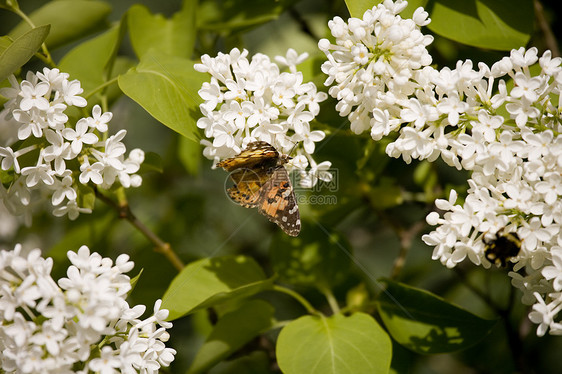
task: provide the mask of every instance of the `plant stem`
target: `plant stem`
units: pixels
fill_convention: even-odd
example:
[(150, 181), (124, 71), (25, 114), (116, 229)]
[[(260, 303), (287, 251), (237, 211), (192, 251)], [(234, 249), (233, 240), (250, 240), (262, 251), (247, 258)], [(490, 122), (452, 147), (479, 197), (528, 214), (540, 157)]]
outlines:
[(271, 326), (270, 330), (281, 329), (283, 328), (287, 325), (293, 321), (294, 320), (284, 320), (282, 321), (278, 321)]
[[(509, 316), (513, 307), (515, 300), (515, 293), (513, 288), (510, 288), (509, 298), (507, 307), (499, 311), (498, 313), (502, 319), (508, 340), (508, 343), (513, 360), (518, 371), (523, 374), (528, 374), (532, 373), (525, 354), (521, 333), (511, 324)], [(528, 321), (528, 319), (523, 319), (523, 321)]]
[(419, 221), (407, 229), (395, 227), (395, 232), (399, 238), (400, 244), (400, 251), (398, 256), (395, 260), (392, 269), (390, 279), (397, 279), (400, 273), (404, 266), (406, 259), (406, 257), (411, 247), (412, 242), (413, 238), (417, 238), (425, 226), (425, 222)]
[(295, 299), (306, 309), (308, 313), (317, 315), (320, 314), (307, 300), (298, 293), (286, 287), (285, 287), (278, 285), (273, 285), (273, 290), (283, 293), (287, 294)]
[(520, 336), (518, 332), (514, 329), (509, 320), (508, 315), (501, 315), (501, 316), (506, 333), (510, 352), (513, 360), (518, 372), (524, 374), (530, 374), (531, 372), (529, 369), (526, 358), (524, 354), (523, 343)]
[(94, 188), (95, 194), (99, 199), (117, 211), (119, 218), (127, 220), (129, 222), (137, 229), (151, 242), (156, 246), (155, 250), (160, 253), (162, 253), (175, 268), (180, 271), (184, 268), (184, 264), (173, 250), (169, 243), (165, 242), (159, 237), (134, 215), (129, 206), (128, 203), (124, 202), (118, 204), (103, 194), (96, 188)]
[[(83, 97), (87, 100), (95, 94), (100, 91), (115, 83), (117, 83), (118, 79), (118, 77), (114, 77), (114, 78), (107, 81), (97, 87), (86, 95)], [(104, 110), (107, 110), (107, 108), (104, 108)]]
[(553, 58), (554, 57), (560, 56), (560, 52), (558, 48), (558, 44), (555, 36), (551, 28), (545, 15), (544, 8), (539, 0), (535, 0), (534, 3), (535, 15), (536, 21), (539, 27), (543, 34), (545, 42), (547, 48), (551, 50)]
[(491, 308), (499, 315), (503, 323), (507, 337), (507, 341), (512, 358), (518, 372), (524, 374), (532, 373), (529, 368), (524, 352), (523, 343), (520, 335), (517, 330), (512, 327), (509, 316), (513, 306), (515, 294), (511, 287), (508, 304), (506, 307), (501, 307), (487, 294), (469, 282), (467, 277), (463, 270), (457, 267), (453, 268), (453, 269), (458, 276), (462, 279), (462, 284), (469, 288), (473, 293), (479, 297)]
[(332, 310), (333, 314), (337, 314), (340, 313), (340, 309), (337, 301), (331, 289), (327, 288), (322, 288), (321, 291), (323, 293), (327, 300), (329, 305)]

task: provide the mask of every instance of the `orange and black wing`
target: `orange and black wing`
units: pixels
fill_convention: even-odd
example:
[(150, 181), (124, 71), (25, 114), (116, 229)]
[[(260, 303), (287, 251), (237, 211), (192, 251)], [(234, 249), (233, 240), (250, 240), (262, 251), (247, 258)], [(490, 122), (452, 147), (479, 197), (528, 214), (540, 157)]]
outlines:
[(227, 193), (232, 200), (244, 207), (248, 208), (257, 207), (260, 195), (260, 191), (262, 187), (268, 179), (267, 175), (259, 175), (264, 174), (259, 171), (257, 172), (251, 169), (245, 168), (237, 169), (230, 174), (230, 176), (235, 185), (227, 189)]
[(279, 154), (275, 148), (268, 143), (263, 141), (257, 141), (248, 144), (248, 146), (240, 153), (234, 157), (226, 159), (218, 163), (217, 166), (223, 168), (227, 171), (232, 171), (241, 168), (247, 168), (252, 169), (257, 165), (269, 160), (278, 160)]
[(301, 227), (300, 216), (294, 192), (290, 180), (289, 176), (286, 170), (283, 166), (279, 166), (273, 172), (270, 177), (264, 184), (260, 191), (259, 201), (257, 201), (259, 212), (267, 217), (270, 221), (275, 223), (282, 228), (284, 232), (291, 236), (297, 236), (300, 232)]

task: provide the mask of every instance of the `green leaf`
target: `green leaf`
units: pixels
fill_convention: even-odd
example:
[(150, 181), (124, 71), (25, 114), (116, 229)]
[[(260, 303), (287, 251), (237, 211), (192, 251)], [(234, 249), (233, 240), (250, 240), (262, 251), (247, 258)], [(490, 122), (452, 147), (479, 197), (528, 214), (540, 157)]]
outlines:
[(112, 64), (115, 60), (116, 54), (122, 35), (121, 27), (117, 26), (107, 31), (102, 34), (79, 45), (66, 54), (62, 59), (59, 66), (62, 71), (69, 73), (72, 79), (78, 79), (81, 83), (86, 95), (103, 84), (108, 80)]
[(144, 270), (142, 268), (139, 273), (134, 277), (130, 280), (131, 288), (131, 289), (129, 292), (129, 294), (132, 293), (136, 286)]
[(427, 4), (433, 0), (408, 0), (408, 4), (406, 8), (400, 13), (400, 16), (405, 19), (408, 18), (412, 18), (412, 17), (414, 13), (417, 8), (422, 7), (427, 10), (429, 8)]
[(254, 351), (247, 355), (219, 363), (208, 373), (211, 374), (278, 374), (278, 370), (276, 371), (270, 367), (270, 360), (266, 352), (262, 351)]
[[(109, 61), (107, 65), (107, 73), (110, 74), (107, 81), (111, 81), (114, 79), (127, 72), (137, 64), (137, 61), (125, 56), (116, 56), (115, 61)], [(113, 83), (109, 86), (102, 92), (107, 96), (110, 103), (123, 95), (123, 93), (120, 88), (116, 79), (115, 84)]]
[(338, 314), (329, 317), (321, 316), (306, 316), (293, 321), (283, 328), (278, 338), (276, 350), (279, 367), (284, 374), (363, 374), (389, 373), (391, 358), (391, 342), (389, 337), (370, 315), (362, 313), (356, 313), (348, 317)]
[(414, 370), (414, 359), (417, 355), (411, 351), (405, 348), (396, 342), (397, 341), (392, 340), (392, 357), (391, 366), (389, 374), (393, 374), (412, 373)]
[(7, 36), (4, 36), (0, 37), (0, 55), (12, 44), (12, 40)]
[(15, 9), (19, 9), (19, 5), (17, 1), (18, 0), (0, 0), (0, 8), (2, 8), (10, 10)]
[(532, 0), (459, 0), (454, 1), (448, 0), (436, 0), (430, 12), (431, 23), (427, 27), (437, 34), (461, 43), (477, 47), (498, 50), (508, 50), (527, 45), (533, 30), (534, 11)]
[(298, 65), (297, 64), (297, 68), (303, 75), (303, 79), (305, 82), (312, 81), (318, 86), (323, 86), (326, 76), (321, 70), (321, 66), (325, 59), (325, 55), (323, 56), (319, 54), (312, 54), (310, 57)]
[(350, 266), (349, 252), (351, 248), (350, 244), (340, 235), (336, 233), (327, 233), (318, 225), (313, 225), (303, 230), (299, 237), (293, 238), (280, 234), (272, 243), (270, 248), (272, 265), (274, 270), (279, 276), (282, 281), (295, 285), (301, 285), (315, 287), (319, 289), (330, 289), (345, 279), (349, 272)]
[(153, 15), (145, 6), (139, 5), (133, 5), (127, 13), (128, 26), (132, 45), (137, 57), (142, 58), (143, 55), (151, 49), (167, 55), (188, 58), (192, 55), (195, 42), (196, 30), (195, 28), (196, 10), (197, 1), (191, 0), (185, 0), (181, 11), (174, 14), (171, 19), (165, 19), (161, 14)]
[(388, 331), (396, 341), (405, 347), (417, 353), (440, 353), (453, 352), (468, 348), (485, 337), (496, 323), (496, 320), (485, 320), (467, 311), (449, 303), (437, 296), (426, 291), (388, 280), (384, 280), (387, 286), (384, 292), (380, 295), (377, 306), (380, 315)]
[(1, 43), (5, 48), (0, 55), (0, 81), (5, 79), (32, 58), (33, 56), (39, 49), (49, 34), (50, 26), (48, 25), (44, 25), (32, 29), (15, 39), (12, 43), (8, 45), (8, 38), (3, 38)]
[[(82, 43), (68, 52), (62, 59), (59, 65), (60, 69), (70, 74), (71, 79), (78, 79), (84, 91), (83, 96), (88, 97), (88, 104), (86, 108), (69, 107), (65, 113), (76, 120), (84, 115), (84, 112), (90, 112), (92, 107), (97, 104), (107, 103), (109, 105), (123, 95), (116, 82), (111, 80), (130, 69), (133, 64), (130, 59), (116, 56), (125, 31), (124, 22), (120, 22), (119, 24), (96, 37)], [(105, 84), (112, 82), (109, 86)], [(95, 94), (91, 95), (95, 90)]]
[(205, 372), (220, 361), (224, 359), (265, 330), (271, 327), (273, 318), (274, 308), (267, 302), (260, 300), (251, 300), (246, 302), (238, 309), (226, 314), (218, 320), (211, 333), (202, 347), (198, 352), (188, 372), (192, 374)]
[(200, 309), (209, 307), (234, 298), (246, 297), (271, 288), (273, 280), (267, 279), (261, 267), (251, 258), (244, 256), (224, 256), (226, 257), (207, 258), (190, 263), (175, 277), (163, 297), (162, 307), (170, 311), (169, 320), (177, 318)]
[(295, 0), (282, 0), (271, 2), (260, 0), (218, 0), (214, 1), (205, 1), (200, 4), (197, 16), (197, 29), (202, 30), (211, 30), (220, 33), (224, 33), (230, 30), (241, 30), (262, 24), (278, 18), (280, 14), (292, 4), (296, 2)]
[(199, 106), (202, 102), (197, 92), (200, 88), (203, 82), (207, 80), (207, 76), (194, 70), (192, 61), (178, 57), (164, 55), (151, 51), (144, 55), (137, 67), (130, 70), (125, 74), (119, 77), (119, 85), (125, 94), (134, 100), (155, 118), (173, 130), (192, 140), (198, 141), (198, 132), (195, 121), (200, 117)]
[[(111, 11), (111, 7), (105, 2), (90, 0), (60, 0), (49, 2), (29, 15), (29, 17), (35, 25), (51, 24), (51, 31), (46, 41), (49, 48), (53, 49), (87, 35), (97, 30), (104, 24), (103, 22)], [(14, 38), (23, 34), (28, 31), (30, 27), (26, 22), (23, 21), (11, 31), (9, 35)]]
[(382, 0), (345, 0), (345, 2), (351, 17), (362, 19), (364, 14), (366, 10), (371, 9), (375, 6), (382, 2)]
[(12, 182), (14, 178), (13, 165), (12, 168), (7, 171), (4, 170), (0, 168), (0, 183), (6, 185), (10, 185)]
[[(362, 19), (365, 11), (369, 10), (381, 3), (382, 3), (382, 0), (345, 0), (345, 2), (351, 17)], [(425, 7), (428, 1), (429, 0), (409, 0), (407, 7), (399, 14), (403, 18), (411, 18), (415, 10), (419, 7)]]
[(178, 147), (178, 157), (188, 173), (191, 175), (197, 175), (199, 172), (201, 160), (201, 148), (200, 144), (184, 137), (180, 137)]
[(215, 316), (210, 314), (208, 310), (201, 309), (195, 312), (190, 315), (190, 324), (195, 334), (202, 337), (208, 337), (212, 331), (216, 321), (211, 321), (211, 317), (215, 320)]

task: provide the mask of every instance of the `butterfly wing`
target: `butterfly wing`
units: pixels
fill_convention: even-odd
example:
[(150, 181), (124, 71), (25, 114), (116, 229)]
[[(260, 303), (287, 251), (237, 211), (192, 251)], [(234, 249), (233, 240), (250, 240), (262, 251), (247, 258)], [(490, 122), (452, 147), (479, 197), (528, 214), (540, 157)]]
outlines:
[(294, 192), (286, 169), (282, 166), (278, 166), (261, 188), (258, 204), (259, 212), (264, 215), (272, 222), (276, 223), (286, 233), (291, 236), (297, 236), (300, 232), (301, 227), (300, 216)]
[(297, 236), (300, 232), (301, 225), (299, 212), (294, 192), (287, 171), (282, 165), (289, 159), (285, 156), (281, 157), (274, 147), (264, 141), (257, 141), (251, 143), (239, 154), (234, 157), (226, 159), (216, 165), (230, 172), (230, 176), (235, 185), (227, 190), (229, 197), (241, 206), (249, 208), (258, 207), (259, 212), (282, 228), (288, 235)]
[(226, 159), (216, 164), (218, 167), (222, 167), (228, 172), (241, 168), (247, 168), (251, 169), (260, 164), (275, 162), (279, 158), (279, 154), (275, 148), (266, 142), (261, 141), (257, 141), (248, 144), (248, 146), (240, 153), (234, 157)]
[(230, 176), (234, 183), (234, 186), (227, 189), (227, 193), (232, 200), (244, 207), (248, 208), (257, 207), (260, 195), (260, 191), (267, 179), (267, 175), (260, 175), (260, 171), (256, 172), (251, 169), (245, 168), (237, 169), (230, 174)]

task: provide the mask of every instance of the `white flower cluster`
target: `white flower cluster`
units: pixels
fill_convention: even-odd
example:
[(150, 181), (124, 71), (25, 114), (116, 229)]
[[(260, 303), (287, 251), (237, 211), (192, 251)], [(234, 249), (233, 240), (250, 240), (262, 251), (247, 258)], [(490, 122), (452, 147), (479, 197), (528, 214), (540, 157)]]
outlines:
[(373, 139), (378, 140), (400, 127), (400, 106), (404, 104), (419, 86), (416, 82), (418, 73), (422, 67), (429, 65), (433, 61), (426, 48), (433, 40), (432, 36), (424, 35), (420, 32), (420, 26), (428, 24), (427, 13), (419, 7), (414, 14), (414, 20), (401, 18), (398, 14), (406, 7), (407, 2), (399, 0), (395, 3), (389, 0), (385, 0), (383, 3), (364, 13), (363, 19), (352, 18), (346, 23), (340, 17), (336, 17), (328, 23), (336, 44), (332, 44), (326, 39), (319, 40), (319, 47), (326, 55), (328, 60), (322, 65), (322, 71), (328, 75), (325, 85), (333, 85), (329, 90), (329, 94), (338, 100), (336, 107), (341, 116), (348, 116), (352, 131), (358, 134), (370, 129)]
[(350, 19), (348, 25), (336, 17), (330, 24), (337, 46), (322, 40), (319, 44), (329, 57), (322, 70), (329, 75), (327, 84), (338, 83), (329, 92), (339, 100), (340, 115), (349, 115), (353, 131), (359, 133), (370, 128), (373, 139), (378, 140), (393, 131), (399, 132), (399, 137), (386, 148), (387, 154), (409, 162), (413, 159), (427, 159), (431, 162), (440, 157), (451, 166), (472, 172), (467, 196), (462, 205), (458, 204), (456, 191), (452, 191), (448, 200), (436, 200), (436, 206), (445, 212), (442, 218), (436, 211), (428, 215), (427, 222), (438, 227), (423, 238), (426, 244), (434, 247), (433, 258), (452, 268), (467, 258), (475, 264), (489, 268), (491, 264), (486, 257), (487, 244), (499, 236), (511, 233), (522, 239), (519, 254), (502, 259), (516, 264), (510, 274), (513, 286), (523, 290), (522, 302), (534, 306), (529, 318), (539, 326), (536, 334), (562, 334), (559, 312), (562, 308), (562, 169), (562, 147), (560, 99), (562, 84), (562, 58), (553, 58), (548, 50), (539, 59), (536, 48), (514, 50), (506, 57), (489, 67), (481, 62), (475, 71), (470, 60), (458, 62), (455, 69), (445, 68), (437, 70), (427, 65), (431, 60), (425, 49), (432, 38), (419, 33), (418, 27), (428, 23), (427, 14), (420, 7), (414, 14), (413, 20), (403, 20), (396, 14), (405, 7), (405, 2), (388, 0), (364, 14), (363, 20)]
[(121, 141), (126, 134), (125, 129), (108, 138), (108, 123), (112, 117), (111, 111), (103, 113), (98, 105), (94, 106), (91, 117), (79, 119), (75, 124), (70, 123), (65, 111), (69, 106), (82, 107), (87, 105), (86, 100), (79, 96), (83, 91), (78, 80), (69, 81), (69, 75), (56, 69), (43, 68), (43, 72), (28, 72), (26, 79), (19, 84), (14, 76), (10, 78), (11, 87), (0, 89), (0, 94), (8, 100), (0, 114), (0, 152), (1, 170), (0, 197), (10, 212), (15, 215), (25, 215), (29, 224), (31, 217), (31, 211), (41, 198), (50, 195), (54, 216), (68, 215), (73, 220), (81, 213), (90, 213), (91, 208), (78, 205), (80, 190), (79, 184), (86, 185), (90, 182), (105, 189), (110, 188), (117, 180), (124, 187), (138, 187), (143, 180), (136, 173), (144, 159), (144, 152), (137, 148), (125, 158), (126, 147)]
[(290, 48), (286, 57), (277, 57), (277, 61), (289, 68), (289, 72), (281, 72), (279, 66), (271, 61), (267, 55), (257, 54), (247, 60), (248, 50), (239, 51), (236, 47), (228, 54), (219, 53), (217, 57), (212, 58), (206, 54), (201, 57), (201, 64), (194, 65), (197, 71), (209, 73), (212, 81), (204, 83), (198, 94), (205, 100), (200, 106), (203, 117), (198, 120), (197, 126), (202, 129), (209, 140), (205, 139), (200, 141), (205, 147), (203, 154), (216, 163), (221, 160), (238, 154), (251, 142), (259, 140), (269, 143), (280, 152), (287, 154), (293, 150), (297, 144), (302, 143), (296, 150), (296, 155), (288, 166), (299, 170), (302, 187), (313, 187), (319, 180), (330, 181), (332, 176), (328, 171), (332, 163), (326, 161), (317, 164), (311, 155), (315, 149), (315, 143), (326, 137), (323, 131), (311, 130), (310, 123), (320, 111), (319, 103), (327, 98), (326, 94), (318, 91), (313, 82), (303, 83), (303, 74), (297, 71), (296, 65), (306, 59), (307, 54), (299, 55)]
[[(562, 308), (562, 235), (561, 229), (562, 221), (562, 142), (559, 98), (562, 87), (562, 58), (552, 58), (549, 50), (539, 58), (535, 47), (528, 50), (516, 50), (489, 68), (481, 63), (478, 72), (469, 70), (465, 64), (461, 70), (475, 78), (459, 83), (453, 78), (448, 79), (464, 102), (457, 99), (452, 107), (444, 96), (436, 96), (436, 107), (440, 115), (447, 115), (447, 120), (431, 126), (440, 127), (441, 141), (435, 142), (435, 148), (450, 165), (472, 171), (468, 193), (463, 206), (455, 205), (457, 194), (453, 191), (448, 201), (438, 200), (436, 206), (446, 212), (442, 218), (435, 212), (426, 217), (429, 224), (438, 225), (437, 229), (423, 238), (426, 243), (435, 247), (433, 257), (451, 268), (467, 257), (476, 265), (491, 266), (485, 256), (486, 236), (500, 232), (514, 232), (522, 239), (519, 255), (510, 259), (516, 263), (510, 275), (513, 286), (523, 290), (522, 302), (534, 307), (528, 318), (539, 325), (536, 333), (542, 337), (550, 328), (550, 334), (562, 334), (562, 326), (558, 313)], [(463, 76), (458, 68), (447, 73), (452, 77)], [(540, 69), (537, 74), (531, 74), (531, 66), (538, 62)], [(493, 94), (494, 80), (497, 80), (498, 93)], [(511, 89), (504, 78), (511, 78), (513, 85)], [(435, 93), (440, 90), (436, 84)], [(445, 108), (439, 106), (445, 102)]]
[(170, 338), (166, 330), (172, 324), (165, 321), (169, 311), (160, 308), (161, 300), (156, 301), (153, 315), (145, 320), (138, 319), (146, 309), (142, 304), (130, 308), (125, 299), (131, 288), (130, 278), (124, 274), (134, 267), (127, 255), (120, 255), (115, 262), (96, 253), (91, 253), (85, 245), (76, 252), (68, 251), (68, 257), (72, 264), (68, 269), (66, 278), (62, 278), (56, 283), (50, 276), (53, 260), (41, 258), (41, 250), (35, 249), (26, 254), (19, 244), (11, 251), (0, 250), (0, 370), (4, 373), (157, 373), (159, 368), (169, 366), (176, 352), (163, 344)]

